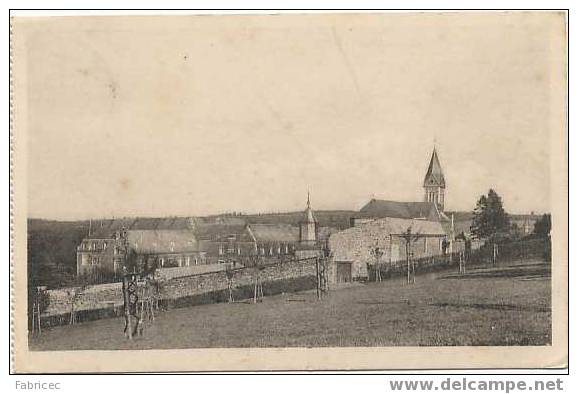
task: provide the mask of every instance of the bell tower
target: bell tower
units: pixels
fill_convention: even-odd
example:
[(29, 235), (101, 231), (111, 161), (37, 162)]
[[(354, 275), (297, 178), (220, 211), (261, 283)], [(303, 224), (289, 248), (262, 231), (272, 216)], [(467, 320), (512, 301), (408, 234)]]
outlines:
[(425, 192), (424, 197), (424, 202), (432, 202), (436, 204), (440, 211), (444, 210), (445, 189), (446, 185), (443, 173), (436, 149), (434, 146), (427, 172), (424, 179), (423, 186)]

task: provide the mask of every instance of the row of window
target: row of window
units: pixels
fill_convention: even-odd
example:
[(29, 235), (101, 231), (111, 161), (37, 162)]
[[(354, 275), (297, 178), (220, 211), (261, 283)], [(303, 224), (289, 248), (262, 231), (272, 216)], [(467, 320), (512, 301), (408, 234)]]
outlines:
[[(280, 244), (275, 247), (274, 246), (264, 247), (265, 246), (258, 247), (258, 254), (263, 255), (272, 255), (277, 254), (279, 255), (284, 254), (288, 254), (294, 249), (287, 244), (283, 245)], [(225, 252), (229, 255), (237, 254), (235, 255), (241, 255), (241, 249), (240, 245), (234, 246), (220, 244), (218, 252), (219, 254), (224, 256)]]
[(86, 241), (81, 244), (80, 247), (81, 250), (94, 251), (102, 251), (106, 250), (109, 244), (108, 241)]
[(198, 256), (191, 257), (190, 255), (185, 257), (172, 257), (170, 258), (160, 257), (158, 261), (160, 267), (181, 267), (185, 266), (187, 267), (193, 265), (198, 265), (201, 261)]
[(434, 202), (443, 203), (443, 199), (444, 197), (443, 193), (439, 193), (434, 191), (428, 191), (426, 197), (427, 195), (427, 201), (430, 202)]
[(83, 255), (82, 254), (81, 261), (81, 265), (99, 265), (100, 263), (100, 258), (99, 256)]

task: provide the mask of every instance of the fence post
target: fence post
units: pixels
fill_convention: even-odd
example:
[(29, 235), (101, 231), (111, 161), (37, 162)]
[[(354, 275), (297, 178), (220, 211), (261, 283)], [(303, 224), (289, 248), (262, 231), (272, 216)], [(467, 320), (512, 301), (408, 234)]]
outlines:
[(316, 290), (317, 298), (320, 299), (321, 299), (321, 295), (320, 288), (321, 283), (319, 265), (319, 258), (317, 257), (315, 258), (316, 278)]

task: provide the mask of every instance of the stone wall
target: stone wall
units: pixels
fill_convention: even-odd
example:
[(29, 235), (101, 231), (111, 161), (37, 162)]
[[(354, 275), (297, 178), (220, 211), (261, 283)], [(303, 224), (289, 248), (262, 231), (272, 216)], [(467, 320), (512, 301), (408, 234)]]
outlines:
[(181, 267), (159, 268), (155, 272), (155, 277), (161, 280), (167, 280), (179, 277), (187, 276), (196, 275), (219, 271), (223, 271), (227, 268), (225, 264), (200, 264), (198, 265), (193, 265)]
[(47, 291), (49, 302), (47, 309), (43, 312), (43, 316), (54, 316), (71, 313), (72, 308), (72, 300), (76, 297), (74, 305), (74, 311), (81, 311), (108, 308), (115, 306), (119, 306), (123, 304), (122, 289), (122, 283), (107, 283), (109, 284), (92, 285), (85, 288), (75, 287), (77, 288), (65, 288)]
[[(260, 276), (261, 281), (264, 283), (287, 279), (311, 276), (315, 275), (315, 259), (308, 259), (278, 264), (267, 265), (260, 268), (261, 269), (251, 267), (235, 269), (231, 270), (233, 287), (252, 286), (257, 276)], [(227, 273), (223, 271), (199, 275), (194, 275), (176, 278), (162, 283), (160, 287), (160, 298), (169, 300), (227, 289), (228, 285)]]
[[(111, 283), (99, 285), (93, 285), (83, 288), (68, 288), (46, 291), (49, 301), (47, 309), (42, 313), (42, 317), (47, 324), (51, 325), (67, 323), (72, 308), (72, 300), (75, 299), (74, 310), (81, 315), (77, 321), (96, 319), (101, 317), (122, 314), (123, 299), (122, 290), (122, 283)], [(263, 266), (259, 269), (251, 267), (240, 268), (231, 270), (233, 287), (237, 290), (238, 298), (242, 298), (250, 293), (246, 290), (254, 285), (255, 278), (259, 275), (266, 294), (274, 294), (286, 291), (301, 290), (314, 287), (315, 265), (315, 259), (301, 260)], [(191, 299), (189, 305), (197, 302), (196, 297), (221, 293), (228, 289), (228, 280), (226, 271), (218, 271), (193, 275), (183, 276), (160, 280), (159, 289), (159, 298), (164, 304), (177, 305), (186, 305), (186, 303), (173, 302), (181, 299)], [(222, 297), (208, 297), (215, 301), (220, 301)], [(297, 284), (294, 280), (308, 279)]]

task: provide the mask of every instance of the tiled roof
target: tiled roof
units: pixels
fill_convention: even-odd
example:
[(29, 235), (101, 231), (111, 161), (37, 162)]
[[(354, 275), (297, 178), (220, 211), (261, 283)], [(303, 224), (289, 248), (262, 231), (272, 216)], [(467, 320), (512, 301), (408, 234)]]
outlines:
[(96, 220), (92, 221), (90, 238), (112, 238), (115, 232), (123, 229), (128, 230), (187, 230), (191, 227), (190, 223), (191, 219), (186, 217), (170, 217), (168, 218), (126, 218), (116, 219)]
[[(459, 220), (459, 221), (454, 219), (454, 235), (457, 236), (463, 233), (467, 235), (471, 233), (470, 226), (471, 228), (472, 220)], [(451, 233), (452, 226), (451, 225), (451, 221), (449, 222), (443, 222), (442, 225), (449, 236)]]
[(257, 241), (258, 242), (295, 242), (299, 241), (299, 228), (295, 226), (284, 224), (251, 224), (247, 226)]
[(234, 234), (238, 236), (242, 234), (246, 226), (245, 224), (230, 224), (213, 223), (209, 224), (200, 224), (195, 227), (194, 231), (198, 239), (214, 241), (225, 239), (230, 235)]
[(423, 218), (437, 221), (446, 219), (444, 215), (437, 210), (434, 203), (430, 202), (403, 202), (373, 199), (362, 208), (361, 208), (359, 216), (364, 217), (387, 218), (395, 218), (410, 219)]
[(138, 254), (159, 253), (178, 253), (197, 252), (200, 248), (193, 232), (188, 230), (128, 230), (127, 235), (130, 247)]

